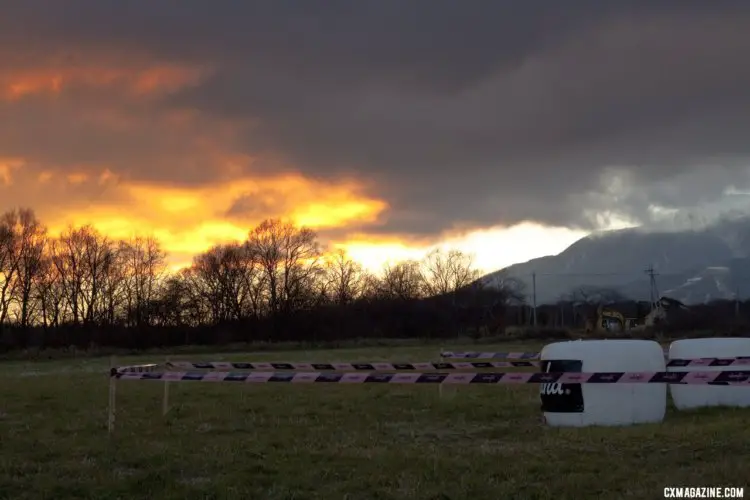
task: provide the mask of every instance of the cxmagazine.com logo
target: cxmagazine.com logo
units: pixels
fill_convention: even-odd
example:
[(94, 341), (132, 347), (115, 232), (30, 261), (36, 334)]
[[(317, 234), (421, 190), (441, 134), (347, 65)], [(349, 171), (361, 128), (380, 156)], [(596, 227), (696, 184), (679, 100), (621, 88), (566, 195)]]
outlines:
[(744, 498), (744, 487), (668, 487), (664, 489), (664, 498)]

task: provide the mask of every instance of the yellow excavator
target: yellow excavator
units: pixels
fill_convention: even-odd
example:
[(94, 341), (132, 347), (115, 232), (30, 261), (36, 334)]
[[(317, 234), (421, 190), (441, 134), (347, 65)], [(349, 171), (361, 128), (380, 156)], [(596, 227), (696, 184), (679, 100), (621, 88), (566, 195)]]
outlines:
[(667, 321), (668, 317), (668, 311), (680, 309), (683, 310), (689, 310), (689, 308), (681, 302), (667, 297), (662, 297), (652, 305), (651, 311), (640, 321), (636, 318), (626, 318), (620, 313), (613, 309), (606, 308), (600, 305), (597, 310), (596, 319), (587, 321), (586, 326), (586, 332), (598, 331), (601, 332), (615, 332), (631, 330), (641, 330), (647, 327), (653, 326)]
[(634, 329), (638, 327), (638, 323), (637, 318), (625, 318), (622, 314), (615, 310), (606, 308), (600, 305), (597, 310), (596, 316), (595, 320), (590, 320), (587, 322), (586, 329), (587, 332), (597, 331), (604, 332), (616, 332)]

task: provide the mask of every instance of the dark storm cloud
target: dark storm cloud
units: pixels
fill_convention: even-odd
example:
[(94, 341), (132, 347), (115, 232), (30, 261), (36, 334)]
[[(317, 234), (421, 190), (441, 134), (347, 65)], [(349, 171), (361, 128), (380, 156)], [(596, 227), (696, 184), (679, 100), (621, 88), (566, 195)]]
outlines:
[[(59, 102), (52, 106), (45, 102), (0, 103), (0, 157), (13, 157), (24, 158), (52, 170), (100, 171), (105, 167), (114, 170), (124, 178), (141, 179), (162, 183), (177, 183), (183, 185), (198, 185), (215, 179), (218, 173), (212, 170), (213, 150), (205, 151), (195, 143), (186, 143), (185, 128), (178, 128), (144, 110), (112, 108), (101, 109), (96, 114), (75, 102)], [(210, 124), (199, 123), (188, 128), (192, 137), (208, 137), (214, 131)], [(125, 125), (109, 125), (112, 120), (125, 120)], [(129, 120), (137, 125), (128, 125)]]
[[(161, 109), (197, 108), (209, 119), (231, 119), (244, 124), (242, 145), (249, 153), (281, 154), (305, 173), (316, 176), (351, 174), (376, 181), (393, 208), (382, 231), (432, 233), (457, 224), (500, 224), (532, 219), (555, 224), (587, 224), (583, 209), (622, 209), (643, 218), (648, 203), (690, 206), (691, 199), (674, 195), (674, 186), (694, 197), (702, 185), (688, 171), (720, 165), (705, 196), (716, 198), (746, 165), (750, 150), (750, 3), (741, 1), (538, 1), (312, 2), (128, 1), (102, 0), (61, 2), (30, 0), (3, 5), (0, 41), (25, 43), (31, 51), (50, 47), (96, 47), (103, 51), (143, 53), (162, 61), (215, 64), (215, 74), (202, 83), (159, 102)], [(609, 167), (626, 170), (631, 181), (650, 188), (619, 197), (590, 195), (608, 187), (602, 175)]]

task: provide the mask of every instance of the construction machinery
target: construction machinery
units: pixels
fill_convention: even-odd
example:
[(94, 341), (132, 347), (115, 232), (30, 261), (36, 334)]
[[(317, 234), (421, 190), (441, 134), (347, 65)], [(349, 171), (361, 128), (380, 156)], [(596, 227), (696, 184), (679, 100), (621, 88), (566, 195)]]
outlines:
[(607, 308), (600, 305), (597, 310), (595, 319), (587, 321), (586, 332), (596, 331), (607, 332), (615, 332), (631, 330), (638, 326), (638, 320), (635, 318), (626, 318), (619, 312), (613, 309)]
[(603, 332), (615, 332), (633, 330), (639, 330), (666, 322), (670, 311), (681, 310), (689, 310), (689, 308), (679, 301), (666, 297), (662, 297), (653, 303), (650, 312), (640, 320), (637, 318), (626, 318), (617, 310), (600, 305), (597, 309), (595, 319), (587, 321), (586, 330), (588, 332), (596, 331)]

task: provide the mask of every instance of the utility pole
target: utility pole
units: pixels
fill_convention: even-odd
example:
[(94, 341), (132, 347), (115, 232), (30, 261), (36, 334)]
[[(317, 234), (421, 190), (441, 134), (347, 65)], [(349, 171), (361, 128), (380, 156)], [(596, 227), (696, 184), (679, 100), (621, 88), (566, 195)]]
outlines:
[(533, 325), (536, 329), (537, 325), (537, 312), (536, 289), (536, 272), (532, 272), (532, 286), (533, 308)]
[(740, 298), (739, 291), (739, 286), (736, 287), (735, 300), (735, 318), (739, 317), (739, 296)]
[(658, 294), (658, 290), (655, 277), (659, 275), (655, 272), (651, 264), (644, 272), (649, 276), (650, 280), (650, 295), (651, 309), (653, 310), (656, 306), (656, 304), (659, 299)]

